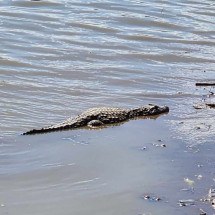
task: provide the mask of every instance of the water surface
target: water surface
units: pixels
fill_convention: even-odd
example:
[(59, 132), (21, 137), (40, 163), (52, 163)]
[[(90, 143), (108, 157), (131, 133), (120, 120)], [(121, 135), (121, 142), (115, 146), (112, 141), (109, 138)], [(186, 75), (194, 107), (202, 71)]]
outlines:
[[(213, 158), (215, 129), (214, 124), (214, 109), (196, 110), (193, 105), (205, 101), (214, 102), (214, 96), (208, 94), (215, 89), (194, 87), (197, 81), (215, 81), (215, 62), (214, 58), (215, 48), (215, 2), (210, 0), (171, 1), (167, 0), (143, 1), (128, 0), (118, 1), (72, 1), (67, 0), (37, 1), (3, 0), (0, 4), (0, 93), (1, 97), (0, 106), (0, 170), (1, 190), (0, 194), (1, 214), (84, 214), (88, 213), (99, 214), (160, 214), (160, 209), (165, 214), (196, 214), (201, 206), (211, 215), (213, 210), (206, 204), (197, 203), (197, 206), (182, 208), (177, 205), (178, 199), (183, 198), (199, 199), (208, 192), (209, 187), (214, 184)], [(164, 104), (170, 106), (170, 113), (156, 120), (131, 121), (121, 126), (98, 131), (81, 130), (27, 137), (20, 136), (21, 133), (30, 129), (49, 125), (75, 115), (88, 108), (99, 106), (137, 107), (148, 103)], [(141, 198), (144, 193), (159, 195), (166, 200), (151, 204)], [(195, 181), (195, 192), (180, 192), (186, 186), (183, 179), (188, 177)], [(168, 145), (164, 150), (153, 145), (161, 138)], [(198, 174), (204, 175), (202, 180), (195, 179)], [(199, 163), (205, 164), (203, 170), (198, 168)], [(148, 150), (139, 150), (144, 146)]]

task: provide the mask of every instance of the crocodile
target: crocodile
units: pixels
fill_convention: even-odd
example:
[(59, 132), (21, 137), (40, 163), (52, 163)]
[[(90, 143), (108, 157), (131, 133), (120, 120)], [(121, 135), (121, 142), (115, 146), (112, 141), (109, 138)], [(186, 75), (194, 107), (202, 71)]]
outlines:
[(88, 126), (88, 127), (95, 128), (101, 127), (109, 124), (120, 123), (128, 120), (133, 119), (140, 117), (147, 117), (169, 112), (169, 107), (165, 106), (161, 106), (150, 104), (137, 108), (128, 109), (113, 107), (109, 107), (91, 108), (74, 118), (70, 118), (63, 122), (50, 126), (38, 129), (34, 129), (23, 133), (23, 135), (37, 134), (63, 130), (80, 128)]

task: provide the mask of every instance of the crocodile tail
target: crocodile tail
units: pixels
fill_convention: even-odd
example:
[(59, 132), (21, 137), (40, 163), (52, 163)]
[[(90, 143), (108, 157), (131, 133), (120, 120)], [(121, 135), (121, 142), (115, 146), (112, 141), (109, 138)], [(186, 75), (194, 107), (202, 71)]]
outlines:
[(73, 121), (65, 121), (61, 123), (47, 127), (42, 128), (38, 129), (33, 129), (22, 134), (23, 135), (28, 135), (39, 134), (51, 132), (65, 130), (70, 129), (74, 129), (79, 127), (86, 126), (87, 124), (84, 120), (83, 122), (75, 120)]
[(52, 132), (61, 130), (65, 130), (70, 128), (70, 125), (65, 125), (67, 126), (63, 125), (65, 126), (54, 126), (38, 129), (33, 129), (23, 133), (22, 135), (29, 135), (38, 134)]
[(51, 128), (53, 129), (49, 128), (42, 128), (40, 129), (33, 129), (23, 133), (22, 135), (30, 135), (44, 133), (48, 133), (48, 132), (60, 130), (60, 128)]

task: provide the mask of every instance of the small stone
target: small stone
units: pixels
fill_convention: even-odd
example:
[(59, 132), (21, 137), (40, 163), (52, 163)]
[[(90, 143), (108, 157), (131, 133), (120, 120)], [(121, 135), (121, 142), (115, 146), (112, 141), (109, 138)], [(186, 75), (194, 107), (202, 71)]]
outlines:
[(151, 201), (161, 201), (161, 198), (156, 196), (145, 195), (144, 194), (143, 199)]
[(184, 207), (182, 206), (186, 206), (186, 204), (184, 203), (179, 203), (179, 206)]
[(161, 199), (162, 198), (158, 197), (154, 199), (157, 201), (160, 201)]
[(161, 147), (166, 147), (166, 145), (165, 144), (161, 144)]
[(145, 195), (144, 198), (145, 199), (150, 199), (150, 196), (149, 195)]
[(201, 180), (203, 176), (202, 175), (198, 175), (197, 178), (199, 180)]
[(143, 151), (147, 149), (146, 147), (139, 148), (141, 149), (139, 150)]
[(201, 213), (200, 211), (200, 215), (207, 215), (206, 212), (201, 209), (200, 208)]

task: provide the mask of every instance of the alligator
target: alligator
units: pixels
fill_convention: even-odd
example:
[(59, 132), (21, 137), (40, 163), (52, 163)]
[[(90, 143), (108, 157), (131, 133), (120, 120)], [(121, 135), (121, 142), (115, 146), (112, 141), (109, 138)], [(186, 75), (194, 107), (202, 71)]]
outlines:
[(101, 127), (109, 124), (120, 123), (126, 121), (130, 119), (134, 119), (140, 117), (146, 117), (158, 115), (164, 113), (168, 113), (169, 111), (169, 107), (165, 106), (161, 106), (150, 104), (137, 108), (129, 109), (118, 108), (116, 107), (109, 107), (91, 108), (74, 118), (70, 118), (63, 122), (51, 126), (38, 129), (33, 129), (22, 134), (24, 135), (37, 134), (41, 133), (45, 133), (55, 131), (65, 130), (70, 129), (75, 129), (84, 127), (95, 128)]

